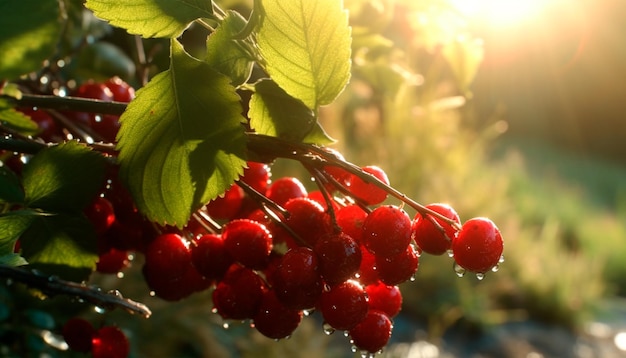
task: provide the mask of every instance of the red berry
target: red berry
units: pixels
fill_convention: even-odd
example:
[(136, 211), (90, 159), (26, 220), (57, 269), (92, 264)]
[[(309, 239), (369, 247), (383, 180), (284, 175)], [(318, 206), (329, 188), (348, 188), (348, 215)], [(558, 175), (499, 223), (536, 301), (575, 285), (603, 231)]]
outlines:
[(242, 206), (244, 194), (243, 190), (238, 185), (234, 184), (220, 197), (216, 198), (208, 203), (206, 206), (209, 216), (215, 219), (229, 220), (235, 217), (238, 213)]
[(456, 238), (452, 241), (452, 249), (456, 263), (463, 268), (469, 271), (480, 273), (484, 273), (490, 270), (497, 265), (501, 257), (503, 250), (503, 242), (501, 234), (499, 230), (491, 220), (487, 218), (479, 217), (470, 219), (464, 223)]
[(222, 278), (234, 261), (232, 257), (228, 252), (224, 244), (222, 236), (211, 234), (206, 234), (197, 239), (191, 247), (192, 261), (199, 273), (210, 279), (218, 280)]
[(392, 324), (390, 319), (383, 312), (375, 310), (370, 310), (365, 318), (355, 327), (349, 331), (353, 344), (360, 350), (366, 351), (370, 353), (375, 353), (383, 349), (388, 342), (392, 332)]
[(115, 216), (113, 204), (106, 198), (98, 196), (84, 209), (84, 213), (93, 225), (98, 235), (102, 235), (112, 226), (115, 221)]
[[(350, 191), (354, 197), (362, 201), (368, 205), (376, 205), (382, 203), (387, 197), (387, 192), (371, 182), (366, 182), (360, 178), (352, 174), (348, 183)], [(386, 184), (390, 184), (385, 172), (380, 168), (376, 166), (365, 166), (367, 167), (360, 168), (365, 172), (370, 174)]]
[(359, 282), (363, 285), (368, 285), (379, 281), (379, 277), (378, 273), (376, 269), (376, 256), (370, 252), (363, 246), (361, 246), (361, 262), (360, 267), (358, 272), (359, 278)]
[(173, 302), (178, 301), (189, 296), (193, 293), (206, 289), (212, 284), (211, 280), (201, 275), (191, 264), (181, 276), (173, 277), (166, 277), (158, 275), (151, 271), (149, 266), (144, 265), (142, 272), (145, 280), (149, 288), (153, 291), (155, 296), (159, 297), (164, 300)]
[(349, 205), (339, 209), (336, 213), (336, 218), (338, 226), (348, 235), (356, 241), (360, 243), (362, 241), (363, 231), (363, 224), (367, 216), (367, 214), (362, 208), (357, 205)]
[(104, 82), (104, 85), (109, 88), (112, 93), (114, 101), (124, 102), (128, 103), (135, 98), (135, 92), (134, 88), (120, 78), (116, 76), (111, 78)]
[(126, 267), (130, 264), (129, 255), (128, 251), (111, 248), (106, 251), (99, 254), (99, 258), (96, 266), (96, 270), (101, 273), (110, 274), (116, 274)]
[(324, 291), (321, 296), (319, 307), (325, 322), (335, 329), (340, 330), (349, 330), (354, 327), (366, 317), (368, 310), (368, 298), (362, 286), (357, 281), (349, 280), (338, 285), (331, 287), (328, 291)]
[[(96, 114), (88, 113), (87, 115), (81, 114), (76, 115), (81, 121), (85, 121), (98, 134), (105, 140), (113, 143), (120, 127), (119, 120), (119, 116), (113, 115)], [(80, 86), (73, 95), (78, 97), (94, 99), (105, 101), (114, 101), (114, 93), (103, 83), (97, 83), (92, 81), (88, 81)]]
[(240, 180), (249, 185), (256, 190), (262, 194), (265, 194), (270, 181), (271, 173), (268, 165), (262, 163), (254, 162), (247, 162), (248, 167), (244, 169), (244, 173)]
[(411, 240), (411, 221), (407, 213), (403, 210), (395, 206), (385, 205), (377, 208), (368, 215), (363, 224), (363, 242), (368, 249), (377, 256), (386, 257), (394, 256), (405, 251)]
[(233, 258), (245, 266), (254, 269), (262, 269), (269, 263), (269, 256), (273, 246), (272, 241), (272, 237), (266, 227), (258, 222), (246, 219), (238, 219), (230, 222), (224, 226), (222, 235), (226, 249)]
[[(448, 223), (434, 217), (424, 216), (419, 213), (415, 216), (412, 226), (412, 237), (420, 248), (425, 252), (434, 255), (441, 255), (450, 249), (453, 238), (456, 236), (456, 229)], [(459, 216), (450, 205), (436, 203), (427, 205), (426, 207), (460, 224)], [(444, 230), (446, 235), (436, 227), (431, 220), (435, 220)]]
[(273, 290), (268, 290), (263, 295), (258, 312), (253, 319), (255, 328), (261, 333), (267, 337), (275, 339), (280, 339), (290, 336), (300, 323), (303, 316), (303, 311), (288, 308), (278, 300)]
[(186, 272), (191, 264), (191, 252), (186, 241), (180, 235), (172, 233), (160, 234), (155, 240), (148, 245), (145, 255), (145, 264), (151, 272), (157, 275), (162, 276), (164, 280), (179, 278)]
[(118, 327), (112, 326), (106, 326), (99, 329), (93, 337), (91, 353), (93, 358), (124, 358), (128, 356), (130, 352), (129, 342), (126, 336)]
[(27, 115), (35, 122), (36, 122), (39, 128), (38, 135), (40, 137), (46, 141), (53, 141), (61, 137), (62, 133), (58, 127), (54, 119), (46, 111), (37, 109), (27, 108), (20, 108), (19, 111)]
[[(346, 186), (348, 185), (348, 182), (352, 175), (344, 169), (340, 167), (332, 165), (327, 165), (323, 167), (323, 170), (340, 184)], [(338, 151), (334, 149), (326, 147), (325, 150), (330, 153), (334, 155), (337, 159), (343, 161), (345, 160), (342, 154)], [(334, 187), (330, 185), (326, 187), (330, 190), (334, 190)]]
[(296, 198), (303, 198), (307, 196), (307, 191), (303, 184), (295, 177), (284, 177), (280, 178), (272, 183), (267, 190), (266, 195), (269, 199), (282, 206), (291, 199)]
[(97, 83), (91, 80), (84, 83), (75, 91), (74, 96), (78, 97), (85, 98), (95, 99), (103, 101), (113, 101), (114, 96), (112, 91), (103, 83)]
[(288, 251), (282, 258), (272, 276), (273, 287), (279, 300), (285, 305), (293, 309), (306, 309), (314, 307), (320, 296), (322, 291), (322, 280), (318, 271), (319, 269), (318, 259), (315, 253), (310, 249), (306, 247), (296, 247)]
[(62, 329), (62, 335), (71, 350), (78, 352), (89, 352), (92, 347), (92, 340), (96, 332), (96, 331), (90, 322), (78, 317), (74, 317), (65, 322)]
[(369, 299), (369, 306), (371, 310), (376, 310), (384, 312), (388, 317), (392, 318), (400, 312), (402, 303), (402, 296), (398, 286), (390, 286), (380, 282), (368, 285), (365, 289)]
[(214, 307), (219, 314), (225, 319), (233, 319), (240, 320), (252, 318), (257, 314), (260, 306), (263, 295), (267, 288), (261, 278), (252, 270), (235, 264), (228, 272), (223, 279), (217, 286), (213, 292), (212, 296)]
[(284, 223), (290, 228), (308, 245), (313, 247), (319, 238), (331, 233), (332, 229), (330, 218), (319, 204), (307, 198), (297, 198), (289, 200), (283, 207), (288, 211), (290, 215), (284, 219)]
[(314, 248), (314, 250), (319, 259), (321, 275), (326, 283), (330, 285), (335, 285), (345, 281), (353, 277), (357, 272), (360, 266), (361, 260), (361, 252), (359, 244), (349, 236), (343, 233), (328, 235), (318, 240)]
[(409, 245), (404, 252), (390, 257), (376, 257), (376, 270), (381, 281), (388, 285), (397, 285), (411, 279), (418, 268), (419, 260), (418, 256), (412, 245)]

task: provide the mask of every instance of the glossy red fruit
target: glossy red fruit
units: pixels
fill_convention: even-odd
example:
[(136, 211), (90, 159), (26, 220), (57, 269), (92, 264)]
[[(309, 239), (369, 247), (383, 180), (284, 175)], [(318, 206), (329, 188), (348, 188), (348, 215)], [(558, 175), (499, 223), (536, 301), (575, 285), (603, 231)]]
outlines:
[(71, 350), (78, 352), (89, 352), (92, 347), (92, 340), (96, 332), (95, 329), (89, 321), (78, 317), (74, 317), (66, 321), (62, 329), (62, 335)]
[(180, 278), (188, 269), (191, 264), (191, 252), (187, 243), (180, 235), (172, 233), (160, 234), (156, 239), (149, 244), (145, 253), (145, 264), (153, 274), (160, 276), (165, 280), (176, 278)]
[[(351, 174), (343, 169), (337, 166), (331, 165), (327, 165), (323, 167), (323, 170), (340, 184), (347, 187), (350, 177), (351, 179)], [(333, 155), (339, 160), (343, 161), (345, 160), (342, 154), (338, 151), (334, 149), (330, 148), (325, 148), (326, 151)], [(330, 192), (335, 189), (333, 185), (328, 185), (327, 188)]]
[(128, 103), (135, 98), (135, 92), (134, 88), (117, 76), (110, 78), (103, 83), (111, 92), (113, 96), (114, 101), (124, 102)]
[(113, 101), (114, 96), (112, 91), (103, 83), (98, 83), (91, 80), (84, 83), (77, 88), (73, 95), (77, 97), (95, 99), (103, 101)]
[(359, 244), (347, 234), (342, 232), (328, 235), (318, 240), (314, 248), (314, 250), (319, 260), (319, 266), (321, 275), (326, 283), (330, 285), (336, 285), (354, 277), (360, 267), (361, 259), (361, 252)]
[(503, 240), (500, 232), (496, 225), (488, 218), (479, 217), (473, 218), (465, 222), (452, 244), (452, 249), (456, 263), (463, 268), (469, 271), (480, 273), (484, 273), (490, 270), (497, 265), (503, 252)]
[(242, 206), (244, 194), (243, 190), (238, 185), (234, 184), (224, 193), (223, 197), (219, 197), (209, 202), (206, 206), (207, 212), (212, 218), (222, 220), (229, 220), (235, 217), (239, 212)]
[(112, 226), (115, 221), (115, 216), (113, 204), (106, 198), (98, 196), (84, 209), (84, 213), (93, 225), (98, 235), (102, 235)]
[(363, 224), (367, 216), (367, 214), (362, 208), (357, 205), (349, 205), (339, 209), (336, 213), (336, 218), (338, 226), (349, 236), (359, 243), (362, 243), (363, 229)]
[(289, 250), (282, 258), (272, 276), (273, 287), (279, 300), (286, 306), (297, 310), (313, 308), (321, 295), (323, 285), (321, 277), (319, 273), (319, 265), (317, 256), (311, 248), (303, 247), (297, 247)]
[[(376, 205), (382, 203), (387, 197), (387, 192), (371, 182), (366, 182), (360, 178), (352, 174), (348, 183), (349, 189), (353, 196), (368, 205)], [(376, 166), (367, 166), (360, 168), (365, 172), (375, 177), (384, 183), (389, 185), (389, 181), (385, 172), (380, 168)]]
[(350, 330), (363, 320), (366, 316), (369, 308), (367, 295), (361, 285), (357, 281), (349, 280), (332, 287), (327, 291), (323, 292), (320, 299), (319, 308), (326, 323), (337, 330)]
[(303, 316), (303, 311), (288, 308), (278, 300), (273, 290), (268, 290), (263, 295), (258, 312), (253, 318), (254, 327), (262, 334), (267, 337), (274, 339), (280, 339), (290, 336), (300, 323)]
[(244, 173), (240, 180), (249, 185), (256, 190), (262, 194), (265, 194), (266, 191), (270, 182), (271, 174), (270, 168), (267, 164), (256, 162), (247, 162), (247, 168), (244, 169)]
[[(77, 114), (77, 118), (81, 121), (85, 122), (99, 135), (105, 140), (109, 142), (114, 142), (120, 127), (119, 120), (119, 116), (111, 115), (89, 113), (85, 116), (84, 114)], [(113, 101), (114, 95), (112, 91), (103, 83), (97, 83), (93, 81), (89, 81), (84, 83), (75, 91), (74, 96), (78, 97), (94, 99), (105, 101)]]
[(392, 324), (390, 319), (383, 312), (375, 310), (370, 310), (365, 318), (355, 327), (349, 331), (350, 336), (354, 345), (360, 350), (372, 353), (376, 353), (385, 347), (389, 341), (392, 331)]
[(269, 263), (269, 256), (273, 246), (272, 237), (270, 233), (265, 226), (255, 221), (244, 219), (237, 219), (230, 222), (223, 227), (222, 235), (225, 247), (229, 254), (237, 261), (249, 268), (258, 270), (264, 268)]
[(123, 358), (128, 357), (130, 350), (130, 345), (126, 336), (118, 327), (112, 326), (104, 326), (97, 331), (92, 340), (92, 346), (91, 353), (93, 358)]
[(181, 276), (167, 278), (156, 274), (150, 270), (149, 266), (145, 265), (142, 269), (142, 273), (147, 285), (154, 295), (164, 300), (172, 302), (178, 301), (187, 297), (192, 294), (209, 288), (213, 282), (213, 280), (203, 277), (191, 264)]
[(370, 252), (361, 244), (361, 262), (360, 267), (358, 273), (359, 278), (359, 282), (363, 285), (367, 285), (378, 282), (380, 278), (376, 269), (376, 256)]
[(222, 236), (213, 234), (205, 234), (198, 238), (191, 247), (192, 261), (195, 267), (201, 274), (210, 279), (216, 280), (220, 280), (234, 262), (234, 260), (225, 247)]
[(401, 292), (398, 286), (390, 286), (380, 282), (368, 285), (365, 288), (365, 289), (369, 299), (369, 306), (371, 310), (376, 310), (384, 312), (389, 318), (393, 318), (400, 312), (402, 304), (402, 297)]
[(116, 274), (125, 268), (129, 266), (130, 262), (129, 257), (129, 252), (124, 250), (120, 250), (115, 248), (111, 248), (101, 253), (100, 252), (98, 261), (96, 265), (96, 270), (101, 273), (110, 274)]
[(411, 279), (417, 270), (419, 262), (419, 258), (413, 246), (409, 245), (404, 252), (390, 257), (376, 257), (376, 271), (381, 281), (390, 286), (397, 285)]
[[(456, 235), (457, 231), (453, 226), (437, 218), (429, 216), (424, 216), (419, 213), (416, 215), (412, 224), (412, 238), (421, 249), (425, 252), (434, 255), (441, 255), (450, 249), (453, 240)], [(430, 209), (448, 218), (453, 220), (457, 223), (461, 223), (459, 216), (453, 208), (447, 204), (437, 203), (426, 205), (426, 208)], [(435, 220), (444, 230), (445, 234), (441, 231), (433, 224), (432, 220)]]
[[(322, 206), (325, 211), (329, 210), (328, 209), (328, 206), (326, 200), (324, 196), (320, 190), (314, 190), (316, 191), (312, 191), (307, 194), (306, 198), (310, 199), (316, 202)], [(333, 210), (338, 211), (340, 208), (338, 204), (331, 198), (330, 199), (331, 205)]]
[(403, 210), (395, 206), (389, 205), (384, 205), (378, 207), (370, 213), (364, 221), (363, 226), (363, 234), (362, 241), (369, 251), (377, 256), (384, 257), (388, 257), (396, 255), (405, 251), (411, 240), (411, 221), (407, 213)]
[(303, 197), (292, 199), (284, 204), (284, 208), (288, 211), (290, 215), (284, 219), (284, 223), (290, 228), (303, 240), (305, 244), (313, 247), (320, 237), (330, 234), (332, 231), (332, 227), (329, 216), (319, 204), (309, 199)]
[(303, 184), (297, 178), (293, 177), (284, 177), (278, 179), (271, 184), (267, 190), (266, 195), (269, 199), (282, 206), (291, 199), (298, 198), (303, 198), (307, 196), (307, 191)]
[(35, 122), (36, 122), (39, 128), (38, 132), (38, 136), (45, 141), (52, 141), (57, 140), (61, 138), (62, 133), (60, 129), (57, 125), (54, 119), (46, 111), (37, 109), (29, 108), (20, 108), (19, 111), (27, 115)]
[(252, 270), (236, 264), (227, 272), (224, 278), (217, 286), (213, 292), (212, 296), (214, 307), (219, 315), (226, 319), (231, 319), (240, 320), (253, 318), (258, 312), (263, 295), (267, 288), (263, 280)]

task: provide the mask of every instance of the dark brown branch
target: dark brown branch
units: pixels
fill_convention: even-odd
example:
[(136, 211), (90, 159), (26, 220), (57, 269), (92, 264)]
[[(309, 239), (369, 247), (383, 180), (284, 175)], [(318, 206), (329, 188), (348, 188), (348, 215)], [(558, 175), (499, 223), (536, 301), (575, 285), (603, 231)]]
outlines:
[(119, 291), (115, 290), (104, 292), (100, 288), (65, 280), (22, 268), (4, 265), (0, 265), (0, 277), (7, 278), (12, 280), (40, 290), (45, 294), (50, 295), (62, 294), (78, 298), (102, 308), (107, 309), (120, 308), (132, 314), (138, 314), (147, 319), (151, 314), (150, 309), (142, 303), (131, 300), (123, 297)]

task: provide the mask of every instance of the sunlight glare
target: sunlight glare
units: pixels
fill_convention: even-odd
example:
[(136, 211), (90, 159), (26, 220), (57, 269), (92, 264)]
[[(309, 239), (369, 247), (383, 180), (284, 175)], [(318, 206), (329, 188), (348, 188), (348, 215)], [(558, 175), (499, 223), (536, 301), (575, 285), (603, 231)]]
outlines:
[(503, 26), (515, 24), (531, 18), (546, 4), (546, 0), (526, 0), (522, 1), (516, 0), (450, 0), (450, 2), (462, 15), (471, 20), (488, 22), (492, 25)]

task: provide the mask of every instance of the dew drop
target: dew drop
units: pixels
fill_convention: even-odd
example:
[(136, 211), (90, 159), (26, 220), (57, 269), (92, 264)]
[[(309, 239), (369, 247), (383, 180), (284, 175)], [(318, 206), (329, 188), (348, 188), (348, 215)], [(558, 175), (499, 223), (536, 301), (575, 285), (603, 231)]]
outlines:
[(291, 335), (287, 335), (289, 336), (284, 337), (284, 339), (289, 340), (291, 337)]
[(347, 330), (343, 332), (343, 333), (345, 337), (349, 337), (349, 331)]
[(123, 298), (123, 297), (120, 291), (118, 290), (111, 290), (107, 292), (108, 294), (119, 298)]
[(315, 309), (307, 309), (303, 310), (303, 312), (304, 316), (309, 316), (313, 314), (314, 310)]
[(454, 271), (458, 277), (462, 277), (465, 275), (466, 271), (466, 270), (455, 262), (454, 261), (453, 267)]
[(216, 309), (215, 307), (211, 309), (211, 312), (215, 314), (219, 313), (218, 312), (217, 307)]
[(94, 306), (94, 311), (99, 314), (103, 314), (107, 312), (106, 308), (105, 308), (98, 306)]
[(447, 250), (447, 255), (452, 258), (453, 256), (454, 258), (454, 254), (452, 250), (450, 249)]
[(497, 272), (498, 271), (500, 267), (499, 268), (499, 264), (496, 264), (496, 265), (492, 267), (491, 271), (493, 272)]
[(225, 329), (226, 330), (230, 328), (230, 326), (228, 322), (224, 322), (222, 325), (223, 329)]
[(325, 322), (323, 325), (323, 331), (326, 335), (330, 335), (334, 333), (335, 331), (335, 330), (332, 326)]
[(351, 351), (352, 353), (356, 353), (358, 350), (358, 348), (354, 345), (351, 346)]
[(501, 255), (499, 259), (499, 263), (503, 263), (505, 260), (504, 255)]
[(124, 278), (124, 273), (120, 271), (120, 273), (119, 271), (116, 275), (116, 277), (120, 279)]
[(149, 294), (151, 297), (155, 297), (156, 296), (156, 292), (154, 291), (150, 291)]
[(409, 279), (410, 282), (414, 282), (416, 281), (416, 277), (414, 273)]
[(485, 274), (483, 273), (476, 273), (476, 278), (479, 280), (483, 280), (485, 276)]

